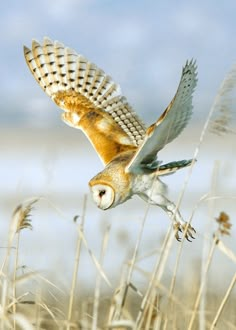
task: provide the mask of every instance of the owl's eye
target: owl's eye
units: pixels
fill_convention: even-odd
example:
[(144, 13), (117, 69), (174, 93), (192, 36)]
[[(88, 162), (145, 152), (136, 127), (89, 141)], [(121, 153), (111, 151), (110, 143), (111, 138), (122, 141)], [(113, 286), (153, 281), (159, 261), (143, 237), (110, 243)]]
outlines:
[(95, 184), (90, 186), (91, 188), (92, 195), (95, 202), (99, 208), (105, 210), (111, 207), (113, 203), (115, 198), (115, 194), (114, 190), (111, 186), (104, 184)]
[(105, 196), (106, 190), (100, 190), (99, 193), (99, 197), (101, 198), (104, 194)]

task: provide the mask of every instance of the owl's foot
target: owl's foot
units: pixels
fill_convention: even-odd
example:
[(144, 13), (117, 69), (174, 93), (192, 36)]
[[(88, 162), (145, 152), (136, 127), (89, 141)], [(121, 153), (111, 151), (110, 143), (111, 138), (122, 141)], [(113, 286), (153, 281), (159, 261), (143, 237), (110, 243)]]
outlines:
[(193, 236), (196, 232), (194, 228), (188, 223), (184, 223), (176, 222), (174, 223), (175, 237), (178, 241), (181, 241), (181, 237), (180, 239), (179, 233), (183, 233), (184, 237), (190, 242), (192, 242), (191, 238), (192, 239), (195, 239), (195, 237)]

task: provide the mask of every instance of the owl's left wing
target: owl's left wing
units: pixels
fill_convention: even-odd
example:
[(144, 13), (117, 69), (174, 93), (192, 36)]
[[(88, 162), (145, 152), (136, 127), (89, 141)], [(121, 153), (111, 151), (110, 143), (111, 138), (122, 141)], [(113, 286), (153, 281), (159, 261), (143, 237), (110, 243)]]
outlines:
[(76, 53), (73, 49), (66, 47), (61, 43), (56, 41), (54, 42), (48, 38), (44, 38), (43, 44), (39, 44), (36, 40), (32, 42), (32, 49), (24, 47), (24, 53), (26, 62), (34, 77), (41, 87), (58, 106), (65, 111), (61, 117), (68, 125), (82, 130), (95, 148), (103, 163), (107, 164), (119, 153), (130, 149), (135, 150), (144, 138), (146, 129), (144, 125), (128, 103), (126, 99), (121, 93), (119, 86), (103, 71), (80, 54)]
[(156, 155), (163, 147), (178, 136), (186, 126), (192, 114), (192, 99), (194, 90), (197, 83), (197, 67), (195, 61), (191, 60), (189, 63), (188, 60), (182, 70), (182, 74), (176, 94), (169, 105), (157, 121), (147, 129), (145, 138), (137, 150), (134, 156), (126, 168), (126, 172), (136, 172), (143, 168), (147, 167), (151, 168), (156, 166)]

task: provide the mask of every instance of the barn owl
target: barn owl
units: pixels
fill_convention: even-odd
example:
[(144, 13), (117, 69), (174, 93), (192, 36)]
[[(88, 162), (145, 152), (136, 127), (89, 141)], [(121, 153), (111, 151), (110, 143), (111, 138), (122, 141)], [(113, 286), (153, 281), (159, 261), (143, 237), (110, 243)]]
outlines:
[(167, 197), (167, 186), (161, 181), (159, 177), (173, 173), (180, 169), (190, 165), (193, 160), (186, 160), (176, 161), (164, 164), (157, 157), (158, 152), (167, 144), (177, 137), (186, 126), (192, 114), (192, 99), (197, 80), (197, 69), (195, 60), (187, 61), (183, 69), (178, 89), (173, 99), (157, 121), (147, 128), (130, 106), (117, 84), (113, 82), (112, 78), (84, 57), (57, 41), (53, 42), (46, 37), (41, 45), (33, 39), (31, 49), (24, 47), (24, 55), (28, 66), (34, 77), (42, 88), (59, 107), (63, 110), (62, 119), (65, 123), (75, 128), (81, 129), (89, 139), (104, 164), (104, 169), (90, 180), (89, 185), (94, 202), (100, 209), (105, 210), (112, 208), (130, 199), (133, 195), (137, 195), (150, 204), (157, 205), (167, 212), (173, 222), (176, 238), (180, 240), (179, 232), (184, 232), (187, 239), (194, 238), (195, 229), (184, 221), (177, 207)]

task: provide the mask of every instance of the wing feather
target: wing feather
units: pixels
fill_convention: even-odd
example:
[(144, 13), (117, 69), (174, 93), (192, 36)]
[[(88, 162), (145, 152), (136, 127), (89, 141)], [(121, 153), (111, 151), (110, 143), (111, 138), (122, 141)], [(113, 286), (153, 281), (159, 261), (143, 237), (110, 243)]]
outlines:
[[(114, 156), (114, 152), (110, 153), (110, 156), (104, 156), (103, 145), (98, 144), (96, 135), (103, 136), (103, 142), (107, 138), (106, 146), (112, 150), (134, 149), (144, 140), (146, 130), (145, 126), (122, 95), (119, 86), (113, 80), (94, 64), (81, 55), (76, 53), (73, 49), (65, 47), (63, 44), (57, 41), (53, 42), (48, 38), (44, 38), (42, 46), (36, 41), (32, 41), (32, 50), (24, 46), (24, 53), (26, 62), (35, 78), (39, 84), (55, 103), (66, 112), (63, 116), (63, 120), (71, 126), (82, 129), (96, 148), (96, 149), (105, 164), (110, 161), (110, 157)], [(91, 112), (100, 113), (99, 120), (102, 120), (103, 124), (94, 126), (92, 131), (91, 125), (88, 127), (80, 122), (83, 116), (87, 115)], [(108, 134), (110, 130), (117, 133), (118, 136), (114, 142), (114, 134)], [(104, 128), (106, 119), (108, 121), (104, 132), (100, 132), (102, 126)], [(124, 145), (118, 148), (117, 144)], [(93, 140), (96, 140), (95, 144)]]
[(193, 107), (192, 104), (193, 93), (197, 82), (197, 67), (195, 61), (191, 60), (190, 62), (187, 61), (185, 66), (183, 67), (181, 79), (176, 93), (170, 104), (157, 121), (147, 129), (145, 138), (125, 170), (128, 172), (133, 172), (138, 171), (146, 165), (155, 161), (157, 153), (168, 143), (177, 137), (187, 125), (191, 116)]

